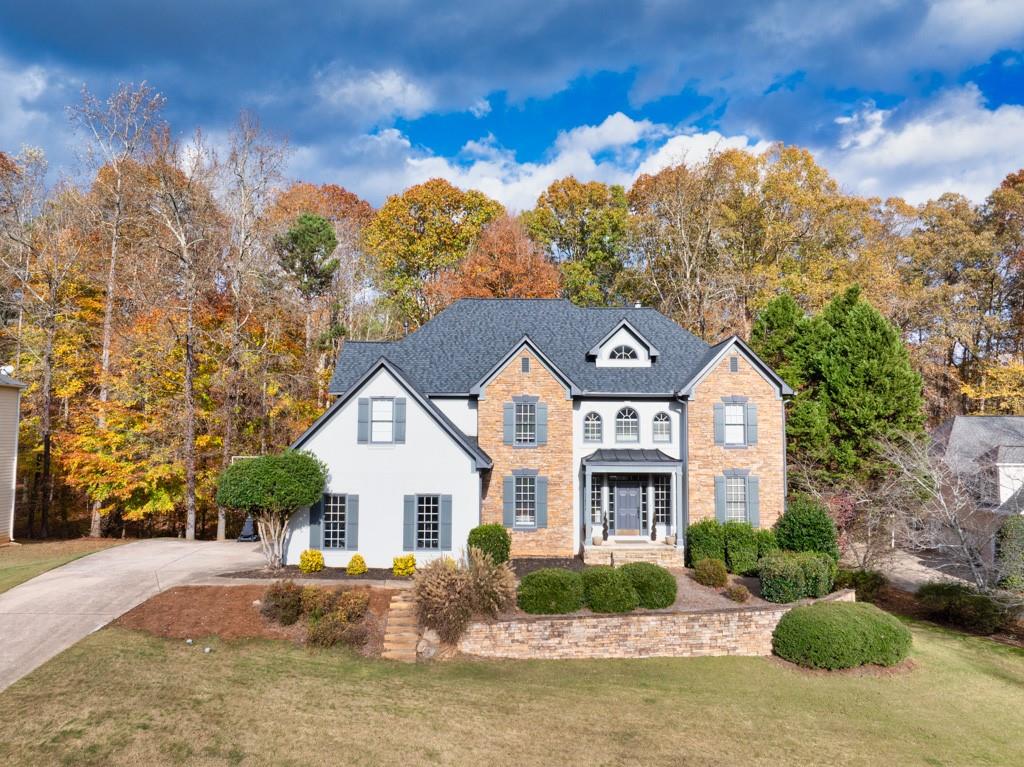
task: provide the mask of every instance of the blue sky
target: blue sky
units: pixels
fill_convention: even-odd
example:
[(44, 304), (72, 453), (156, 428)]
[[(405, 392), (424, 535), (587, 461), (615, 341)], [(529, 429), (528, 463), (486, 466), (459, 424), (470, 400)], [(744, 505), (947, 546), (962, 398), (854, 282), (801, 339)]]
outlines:
[(166, 94), (171, 124), (184, 135), (201, 126), (215, 144), (223, 138), (241, 109), (250, 109), (290, 144), (289, 174), (300, 179), (338, 182), (378, 204), (389, 194), (436, 175), (482, 189), (515, 209), (527, 208), (550, 181), (569, 174), (623, 184), (674, 162), (698, 159), (715, 147), (738, 146), (759, 150), (774, 140), (809, 147), (850, 192), (922, 200), (953, 190), (980, 201), (1007, 173), (1024, 165), (1024, 17), (1018, 0), (927, 0), (848, 3), (772, 2), (546, 2), (459, 3), (437, 2), (311, 3), (271, 1), (180, 0), (163, 4), (78, 2), (5, 2), (0, 30), (0, 149), (43, 146), (56, 169), (74, 174), (74, 137), (64, 112), (84, 84), (103, 95), (120, 81), (147, 81)]

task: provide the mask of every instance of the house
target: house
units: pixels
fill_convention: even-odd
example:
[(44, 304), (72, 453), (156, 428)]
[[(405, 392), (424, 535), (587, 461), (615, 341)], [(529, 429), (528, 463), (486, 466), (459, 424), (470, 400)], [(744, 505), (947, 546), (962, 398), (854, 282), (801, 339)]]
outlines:
[(346, 342), (329, 388), (334, 403), (292, 446), (315, 453), (330, 469), (322, 502), (292, 517), (285, 560), (292, 565), (305, 548), (322, 549), (327, 566), (342, 566), (358, 551), (371, 567), (389, 567), (394, 556), (411, 551), (420, 562), (446, 552), (458, 556), (471, 529), (480, 523), (500, 523), (510, 530), (513, 556), (562, 558), (583, 554), (587, 562), (643, 560), (680, 565), (687, 524), (704, 519), (745, 520), (757, 527), (770, 527), (784, 510), (786, 494), (785, 402), (793, 391), (735, 335), (712, 347), (650, 308), (581, 308), (563, 300), (467, 299), (456, 302), (418, 330), (395, 342)]
[(14, 511), (21, 390), (26, 386), (0, 371), (0, 544), (13, 540), (14, 528)]
[(957, 416), (943, 424), (936, 432), (935, 436), (947, 464), (972, 486), (983, 506), (999, 514), (1024, 514), (1024, 416), (980, 415), (976, 416)]

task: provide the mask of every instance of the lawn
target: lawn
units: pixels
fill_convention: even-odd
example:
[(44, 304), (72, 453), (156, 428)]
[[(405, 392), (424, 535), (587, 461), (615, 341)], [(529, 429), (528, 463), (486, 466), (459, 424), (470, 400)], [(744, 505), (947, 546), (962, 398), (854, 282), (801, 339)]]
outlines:
[(0, 694), (0, 764), (161, 765), (475, 764), (528, 766), (545, 764), (640, 765), (824, 764), (833, 765), (958, 765), (1019, 764), (1024, 748), (1020, 706), (1024, 696), (1024, 651), (914, 623), (914, 671), (878, 676), (809, 675), (764, 658), (663, 659), (634, 661), (473, 662), (410, 666), (358, 659), (345, 651), (312, 652), (281, 641), (201, 642), (194, 646), (110, 627), (92, 635)]
[(0, 547), (0, 594), (42, 573), (94, 552), (127, 542), (120, 539), (100, 538), (102, 539), (80, 538), (66, 541), (36, 541), (26, 542), (16, 545)]

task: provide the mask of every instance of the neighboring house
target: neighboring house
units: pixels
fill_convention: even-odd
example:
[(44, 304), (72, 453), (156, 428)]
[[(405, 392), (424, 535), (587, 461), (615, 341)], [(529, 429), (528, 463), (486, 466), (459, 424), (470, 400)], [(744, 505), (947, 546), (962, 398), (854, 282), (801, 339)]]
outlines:
[(14, 523), (14, 511), (21, 389), (25, 388), (25, 385), (0, 372), (0, 543), (8, 542), (13, 539)]
[(1024, 514), (1024, 416), (987, 416), (958, 416), (945, 423), (937, 431), (935, 436), (944, 452), (943, 456), (951, 468), (973, 485), (977, 496), (983, 505), (1000, 514)]
[(293, 445), (312, 452), (328, 464), (329, 476), (322, 503), (294, 515), (285, 558), (295, 564), (304, 548), (322, 549), (328, 566), (342, 566), (358, 551), (371, 567), (389, 567), (394, 556), (411, 551), (420, 562), (442, 553), (459, 555), (473, 526), (497, 522), (510, 530), (514, 557), (572, 557), (582, 552), (588, 561), (643, 559), (680, 564), (686, 525), (702, 519), (745, 520), (757, 527), (771, 527), (784, 509), (786, 493), (785, 402), (792, 390), (736, 336), (711, 347), (651, 308), (581, 308), (563, 300), (460, 300), (415, 332), (396, 342), (347, 342), (343, 348), (329, 389), (336, 401)]

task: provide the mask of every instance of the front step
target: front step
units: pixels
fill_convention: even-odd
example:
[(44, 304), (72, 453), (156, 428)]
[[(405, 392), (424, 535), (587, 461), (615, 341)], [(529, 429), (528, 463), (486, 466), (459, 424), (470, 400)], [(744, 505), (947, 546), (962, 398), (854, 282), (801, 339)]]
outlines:
[(584, 563), (588, 565), (620, 565), (635, 562), (647, 562), (670, 568), (680, 568), (684, 566), (683, 550), (663, 543), (652, 543), (648, 544), (636, 543), (607, 543), (597, 546), (584, 546)]
[(387, 622), (385, 627), (382, 656), (386, 659), (409, 663), (415, 663), (417, 659), (417, 646), (419, 639), (419, 632), (415, 606), (410, 595), (403, 591), (393, 596), (390, 603)]

